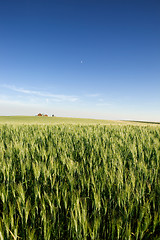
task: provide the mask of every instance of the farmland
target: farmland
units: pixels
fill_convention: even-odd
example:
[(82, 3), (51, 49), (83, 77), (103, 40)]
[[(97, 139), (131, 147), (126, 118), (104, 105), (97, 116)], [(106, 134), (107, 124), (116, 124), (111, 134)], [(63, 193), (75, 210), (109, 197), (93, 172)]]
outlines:
[(153, 126), (155, 125), (160, 126), (160, 123), (151, 123), (143, 122), (117, 121), (93, 119), (81, 118), (77, 118), (57, 117), (51, 117), (45, 118), (47, 117), (27, 116), (0, 116), (0, 124), (19, 125), (34, 125), (32, 124), (41, 125), (55, 125), (60, 124), (85, 125), (135, 125), (146, 126), (150, 125)]
[(61, 118), (15, 117), (0, 117), (0, 240), (13, 239), (47, 240), (58, 239), (82, 239), (135, 240), (160, 239), (160, 128), (159, 124), (153, 124), (109, 121), (101, 120)]

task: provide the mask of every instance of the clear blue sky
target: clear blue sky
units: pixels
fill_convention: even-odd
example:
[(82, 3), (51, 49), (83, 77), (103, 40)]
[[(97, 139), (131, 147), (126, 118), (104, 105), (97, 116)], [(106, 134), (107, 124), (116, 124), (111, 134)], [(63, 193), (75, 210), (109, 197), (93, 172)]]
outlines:
[(137, 120), (160, 121), (160, 0), (154, 0), (84, 0), (31, 0), (13, 0), (0, 1), (0, 115), (34, 115), (40, 112), (61, 116), (84, 117), (110, 119), (132, 119)]

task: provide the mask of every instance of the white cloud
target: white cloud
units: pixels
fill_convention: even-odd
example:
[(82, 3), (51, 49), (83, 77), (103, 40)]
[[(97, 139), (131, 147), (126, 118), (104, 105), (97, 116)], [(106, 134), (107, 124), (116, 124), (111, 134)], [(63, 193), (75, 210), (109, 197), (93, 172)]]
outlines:
[(53, 94), (46, 92), (48, 93), (44, 92), (36, 91), (20, 88), (18, 88), (14, 86), (7, 85), (3, 85), (3, 87), (11, 90), (16, 92), (23, 93), (29, 95), (33, 95), (48, 98), (46, 99), (51, 98), (54, 102), (54, 100), (58, 102), (67, 101), (71, 102), (75, 102), (79, 100), (80, 99), (76, 96), (72, 96), (59, 94)]

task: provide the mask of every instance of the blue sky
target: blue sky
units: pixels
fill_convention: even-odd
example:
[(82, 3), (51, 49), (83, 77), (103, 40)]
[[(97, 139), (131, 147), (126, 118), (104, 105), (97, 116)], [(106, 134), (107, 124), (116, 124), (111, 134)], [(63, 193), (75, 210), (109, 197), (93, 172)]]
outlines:
[(0, 2), (0, 115), (34, 115), (40, 112), (51, 114), (58, 116), (79, 117), (110, 119), (126, 119), (156, 121), (160, 121), (160, 39), (160, 0), (153, 0), (79, 0), (56, 0), (50, 1), (35, 0), (29, 1), (7, 0)]

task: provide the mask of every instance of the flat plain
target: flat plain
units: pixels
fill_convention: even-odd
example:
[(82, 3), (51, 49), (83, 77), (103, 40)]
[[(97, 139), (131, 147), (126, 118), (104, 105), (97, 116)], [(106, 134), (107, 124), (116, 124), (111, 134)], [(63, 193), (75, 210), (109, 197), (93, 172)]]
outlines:
[(139, 125), (143, 126), (152, 125), (152, 126), (156, 125), (160, 125), (160, 123), (154, 122), (131, 121), (115, 120), (106, 120), (94, 119), (80, 118), (60, 117), (47, 117), (41, 116), (43, 117), (33, 116), (0, 116), (0, 124), (10, 124), (14, 125), (21, 124), (36, 124), (45, 125), (64, 124), (70, 124), (89, 125), (97, 125), (95, 124), (104, 125)]
[(20, 117), (0, 117), (0, 240), (13, 239), (47, 240), (58, 239), (81, 239), (136, 240), (160, 239), (160, 124), (118, 121), (48, 117)]

